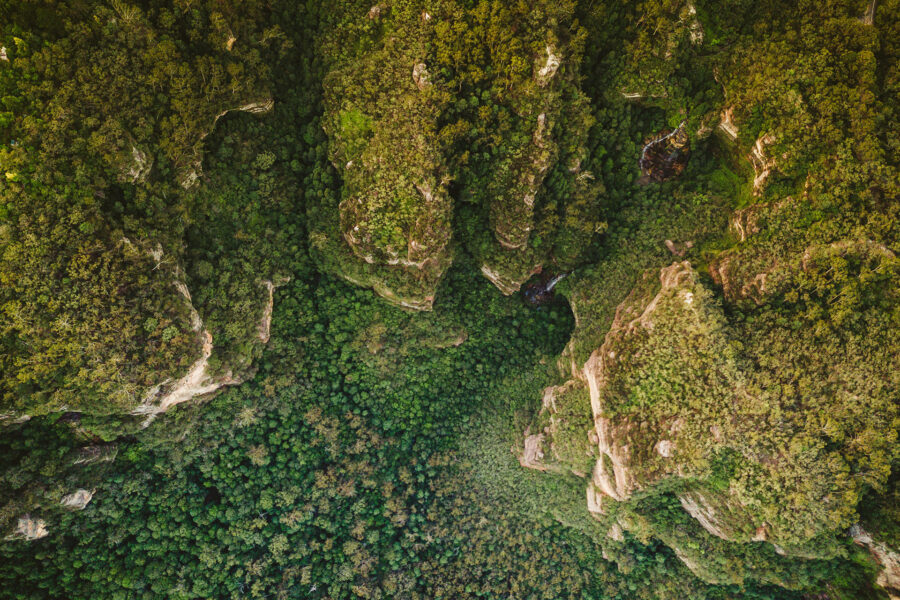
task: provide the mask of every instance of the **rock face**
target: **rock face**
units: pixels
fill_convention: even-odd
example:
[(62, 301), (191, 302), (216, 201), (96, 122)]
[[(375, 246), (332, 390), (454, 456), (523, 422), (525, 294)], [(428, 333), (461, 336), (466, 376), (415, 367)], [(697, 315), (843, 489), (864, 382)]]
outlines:
[(29, 541), (40, 539), (48, 535), (49, 531), (44, 520), (39, 518), (33, 518), (29, 515), (25, 515), (19, 518), (17, 526), (13, 534), (7, 537), (7, 539), (23, 539)]
[(547, 469), (543, 462), (544, 456), (542, 448), (544, 438), (544, 434), (530, 434), (526, 431), (523, 450), (519, 457), (519, 462), (522, 467), (545, 471)]
[(733, 141), (737, 140), (739, 130), (733, 120), (733, 115), (734, 109), (731, 107), (724, 110), (721, 115), (721, 119), (719, 124), (719, 128)]
[(264, 280), (260, 282), (267, 292), (267, 298), (265, 303), (260, 321), (257, 328), (258, 340), (264, 344), (268, 343), (270, 336), (272, 313), (274, 306), (274, 292), (277, 287), (290, 281), (290, 277), (274, 283), (269, 280)]
[(429, 74), (426, 65), (423, 63), (416, 63), (413, 68), (412, 74), (413, 80), (419, 90), (423, 91), (430, 85), (429, 78)]
[(891, 600), (900, 600), (900, 550), (893, 548), (882, 542), (877, 540), (857, 523), (850, 528), (849, 533), (854, 542), (869, 549), (873, 556), (882, 568), (878, 576), (877, 582), (888, 594)]
[(144, 182), (152, 169), (153, 161), (146, 153), (138, 149), (136, 146), (132, 145), (131, 152), (132, 163), (122, 174), (122, 178), (130, 183)]
[(79, 489), (74, 492), (63, 497), (61, 501), (61, 505), (67, 508), (79, 510), (83, 510), (86, 506), (93, 498), (94, 492), (84, 489)]
[(753, 182), (753, 189), (755, 194), (759, 195), (762, 191), (767, 179), (775, 167), (776, 164), (773, 158), (767, 154), (767, 147), (771, 145), (775, 140), (774, 136), (770, 134), (765, 134), (756, 140), (749, 157), (755, 172), (755, 176)]
[[(539, 432), (526, 431), (523, 447), (518, 450), (519, 462), (523, 467), (560, 473), (570, 473), (586, 479), (596, 455), (589, 401), (584, 389), (575, 382), (570, 382), (562, 386), (550, 386), (544, 390), (542, 409), (533, 425)], [(573, 430), (579, 433), (573, 436), (569, 434)]]
[[(684, 428), (684, 421), (677, 419), (677, 413), (661, 415), (656, 423), (636, 423), (630, 419), (614, 419), (607, 416), (610, 410), (607, 399), (621, 361), (631, 350), (624, 350), (630, 339), (657, 332), (660, 321), (671, 327), (685, 313), (693, 313), (694, 320), (703, 314), (702, 296), (696, 276), (688, 263), (675, 263), (659, 272), (660, 290), (652, 297), (642, 296), (640, 287), (617, 308), (615, 318), (603, 345), (591, 354), (580, 375), (589, 390), (599, 456), (593, 470), (592, 483), (599, 493), (620, 502), (628, 499), (635, 490), (651, 485), (665, 475), (681, 475), (687, 468), (670, 458), (694, 451), (686, 449), (679, 452), (678, 437)], [(694, 343), (714, 344), (715, 340), (707, 338)], [(712, 321), (707, 327), (719, 326)], [(661, 438), (666, 441), (662, 445), (658, 442)]]
[(877, 0), (872, 0), (868, 5), (865, 13), (861, 19), (861, 22), (866, 25), (872, 26), (874, 23), (875, 14), (877, 6)]
[(553, 46), (549, 45), (546, 48), (546, 60), (537, 71), (535, 78), (536, 83), (541, 87), (546, 87), (550, 81), (556, 74), (561, 64), (561, 58), (557, 55), (556, 50)]
[[(190, 366), (185, 374), (176, 381), (169, 380), (161, 381), (146, 391), (140, 404), (132, 410), (131, 415), (144, 416), (143, 427), (147, 427), (157, 415), (165, 412), (171, 407), (217, 391), (223, 387), (242, 383), (248, 373), (236, 374), (230, 368), (221, 373), (210, 373), (209, 362), (214, 350), (213, 336), (205, 327), (202, 319), (195, 307), (181, 267), (175, 266), (172, 270), (172, 285), (188, 311), (192, 329), (199, 339), (199, 355)], [(260, 282), (267, 292), (265, 301), (261, 309), (260, 319), (256, 329), (259, 342), (266, 344), (269, 339), (276, 284), (268, 280)], [(158, 246), (149, 252), (158, 266), (165, 264), (162, 247)]]
[[(590, 118), (578, 82), (562, 69), (565, 46), (556, 41), (545, 46), (545, 52), (534, 59), (531, 80), (521, 84), (511, 95), (522, 100), (515, 110), (518, 143), (509, 145), (494, 159), (491, 171), (495, 174), (481, 190), (472, 190), (473, 195), (489, 205), (489, 229), (493, 238), (488, 246), (481, 245), (475, 252), (482, 264), (482, 272), (506, 295), (517, 292), (525, 282), (551, 260), (565, 271), (574, 267), (581, 248), (588, 243), (596, 227), (596, 214), (586, 209), (584, 215), (569, 208), (585, 209), (596, 201), (599, 192), (592, 174), (581, 167), (586, 152), (584, 148), (586, 129), (568, 129), (570, 122), (588, 122)], [(542, 210), (542, 203), (566, 205), (567, 223), (579, 221), (586, 225), (582, 231), (559, 233), (557, 221), (550, 224), (549, 215)], [(570, 194), (564, 198), (555, 198), (545, 187), (545, 181), (554, 170), (571, 183)], [(557, 34), (552, 28), (546, 34), (552, 38)]]
[[(264, 114), (270, 112), (274, 107), (274, 100), (270, 97), (264, 97), (258, 100), (247, 102), (241, 105), (221, 111), (214, 118), (211, 127), (199, 138), (201, 142), (214, 130), (215, 126), (220, 119), (231, 112), (246, 112), (252, 114)], [(189, 189), (195, 185), (202, 173), (202, 159), (198, 156), (191, 161), (191, 165), (181, 171), (178, 177), (179, 184), (185, 189)]]
[(73, 452), (71, 459), (71, 465), (87, 465), (105, 462), (112, 462), (115, 458), (117, 454), (117, 447), (113, 444), (98, 444), (80, 448)]
[[(502, 273), (487, 264), (481, 266), (481, 273), (505, 295), (510, 295), (519, 291), (521, 285), (533, 275), (541, 271), (541, 266), (537, 265), (523, 274), (518, 272), (508, 273)], [(497, 265), (497, 269), (502, 268)]]
[(704, 32), (693, 3), (689, 1), (685, 6), (685, 10), (687, 13), (688, 26), (690, 34), (690, 40), (693, 45), (699, 45), (703, 43), (704, 39)]
[[(437, 285), (452, 261), (450, 250), (452, 203), (447, 188), (449, 182), (448, 169), (438, 141), (437, 129), (444, 92), (432, 79), (424, 57), (434, 24), (419, 13), (396, 13), (379, 4), (369, 12), (369, 19), (390, 19), (405, 34), (379, 40), (371, 51), (335, 66), (325, 81), (326, 116), (322, 125), (329, 138), (329, 157), (343, 180), (342, 196), (336, 206), (325, 207), (331, 220), (314, 223), (313, 248), (324, 268), (352, 283), (369, 288), (393, 304), (412, 310), (431, 310)], [(373, 81), (373, 90), (359, 89), (360, 80)]]
[[(790, 440), (807, 440), (822, 430), (807, 431), (805, 416), (789, 421), (790, 408), (777, 408), (786, 446), (774, 447), (761, 440), (756, 423), (771, 418), (767, 411), (778, 402), (799, 402), (795, 394), (778, 401), (764, 385), (782, 376), (777, 368), (760, 367), (760, 352), (769, 352), (770, 338), (760, 327), (731, 323), (719, 302), (688, 262), (676, 262), (662, 269), (647, 271), (618, 307), (601, 343), (584, 363), (561, 361), (561, 370), (573, 376), (563, 387), (568, 397), (586, 393), (589, 420), (586, 428), (573, 411), (560, 411), (558, 387), (546, 389), (544, 406), (529, 427), (520, 458), (523, 466), (556, 472), (589, 470), (586, 495), (587, 510), (610, 528), (613, 523), (636, 536), (654, 536), (668, 544), (693, 572), (706, 581), (738, 583), (758, 568), (750, 561), (726, 572), (709, 560), (716, 544), (770, 544), (776, 552), (794, 557), (826, 558), (838, 552), (841, 524), (854, 516), (859, 483), (838, 474), (857, 452), (853, 446), (811, 451)], [(742, 245), (719, 255), (709, 268), (728, 301), (749, 311), (790, 290), (812, 271), (829, 272), (838, 265), (866, 265), (871, 272), (897, 273), (898, 259), (889, 248), (869, 240), (843, 240), (829, 244), (785, 245), (776, 253), (760, 234), (771, 220), (794, 220), (793, 211), (802, 209), (789, 200), (771, 206), (759, 205), (737, 212), (731, 224)], [(829, 358), (829, 372), (854, 373), (841, 381), (823, 382), (819, 397), (866, 399), (870, 423), (858, 422), (859, 432), (896, 417), (898, 407), (886, 399), (884, 388), (866, 382), (893, 381), (898, 357), (880, 356)], [(699, 550), (668, 522), (641, 512), (642, 502), (656, 494), (672, 494), (699, 533), (708, 536)], [(863, 534), (856, 541), (867, 545), (884, 569), (879, 585), (896, 588), (896, 551), (883, 544), (869, 543)], [(558, 448), (589, 445), (591, 464), (586, 470), (575, 455), (559, 453)], [(585, 308), (573, 300), (578, 337)], [(724, 478), (720, 475), (723, 456), (734, 473)], [(870, 335), (890, 335), (886, 328), (872, 327)], [(810, 353), (821, 352), (818, 339), (811, 339)], [(821, 532), (832, 532), (831, 542), (822, 541)], [(837, 504), (837, 498), (850, 498), (851, 505)], [(808, 352), (798, 341), (793, 352)], [(579, 292), (573, 298), (590, 298)]]
[(709, 533), (724, 540), (731, 540), (733, 533), (728, 531), (727, 526), (721, 519), (722, 516), (715, 509), (704, 494), (696, 491), (689, 491), (679, 495), (679, 500), (684, 510), (700, 523), (701, 526)]
[[(733, 353), (723, 335), (726, 321), (688, 262), (677, 262), (657, 272), (648, 272), (616, 310), (614, 319), (602, 344), (563, 387), (570, 395), (581, 393), (586, 397), (587, 427), (572, 427), (571, 417), (562, 416), (554, 431), (567, 432), (557, 445), (574, 444), (564, 438), (576, 430), (577, 442), (590, 446), (590, 463), (586, 494), (588, 511), (603, 523), (612, 518), (610, 538), (621, 539), (623, 530), (641, 531), (650, 526), (638, 515), (627, 516), (632, 499), (637, 492), (644, 493), (665, 482), (702, 479), (704, 472), (698, 460), (718, 444), (711, 432), (727, 423), (726, 410), (697, 416), (684, 405), (683, 398), (692, 396), (696, 384), (720, 390), (723, 408), (735, 402), (751, 401)], [(681, 488), (678, 497), (683, 509), (708, 533), (726, 541), (749, 538), (744, 532), (762, 527), (744, 510), (739, 497), (715, 492), (699, 484)], [(645, 392), (639, 386), (640, 379), (663, 365), (685, 375), (669, 389), (661, 387)], [(670, 539), (677, 555), (698, 575), (711, 578), (700, 556)], [(545, 437), (528, 441), (542, 449), (545, 456), (537, 465), (544, 466), (548, 449)], [(560, 471), (572, 462), (570, 458), (555, 467)], [(703, 373), (716, 373), (716, 382), (709, 381)], [(552, 410), (553, 402), (545, 402), (545, 410)], [(524, 457), (541, 455), (533, 450)], [(628, 408), (635, 403), (643, 409)], [(556, 395), (545, 392), (545, 399)]]

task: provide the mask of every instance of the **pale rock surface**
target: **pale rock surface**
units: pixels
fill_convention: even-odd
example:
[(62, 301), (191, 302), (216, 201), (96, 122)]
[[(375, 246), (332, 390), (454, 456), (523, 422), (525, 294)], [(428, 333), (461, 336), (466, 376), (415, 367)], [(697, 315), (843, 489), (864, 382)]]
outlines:
[(733, 141), (737, 139), (739, 132), (739, 130), (733, 119), (733, 114), (734, 110), (732, 106), (722, 111), (722, 113), (719, 128)]
[(154, 162), (149, 158), (147, 154), (132, 144), (131, 153), (132, 163), (128, 168), (123, 171), (122, 176), (124, 179), (132, 184), (145, 181), (151, 170)]
[(674, 456), (675, 452), (675, 447), (673, 443), (669, 440), (660, 440), (655, 446), (656, 452), (661, 456), (665, 458), (670, 458)]
[(19, 518), (17, 526), (13, 534), (7, 537), (7, 539), (24, 539), (29, 541), (43, 538), (49, 534), (45, 520), (38, 518), (33, 518), (29, 515), (25, 515)]
[(753, 165), (755, 173), (753, 184), (754, 193), (758, 195), (762, 192), (766, 181), (776, 164), (773, 158), (768, 156), (766, 150), (775, 140), (774, 136), (770, 134), (766, 134), (757, 139), (749, 156), (750, 160)]
[(849, 534), (856, 544), (867, 547), (877, 562), (881, 565), (882, 569), (878, 576), (876, 583), (886, 590), (891, 600), (900, 600), (900, 551), (877, 540), (857, 523), (850, 528)]
[(113, 445), (98, 445), (82, 447), (77, 450), (71, 464), (74, 465), (85, 465), (106, 462), (112, 462), (115, 458), (117, 454), (117, 447)]
[(421, 62), (414, 65), (412, 73), (412, 77), (415, 84), (420, 91), (423, 91), (432, 85), (429, 80), (429, 73), (425, 64)]
[(547, 470), (546, 466), (543, 462), (544, 455), (542, 450), (542, 446), (544, 439), (544, 435), (540, 433), (528, 435), (525, 439), (523, 452), (519, 457), (519, 461), (522, 467), (543, 471)]
[(552, 46), (548, 45), (546, 48), (547, 57), (545, 62), (538, 71), (536, 75), (536, 80), (539, 86), (543, 87), (547, 85), (557, 72), (561, 64), (561, 60)]
[[(147, 415), (142, 427), (147, 427), (157, 415), (165, 412), (173, 406), (216, 391), (223, 387), (242, 383), (243, 378), (234, 376), (230, 370), (221, 375), (212, 375), (208, 372), (209, 360), (213, 351), (213, 336), (204, 326), (202, 319), (193, 304), (191, 294), (183, 278), (183, 274), (179, 268), (175, 266), (175, 279), (171, 282), (186, 303), (189, 310), (192, 330), (197, 334), (201, 342), (201, 353), (185, 374), (173, 384), (169, 379), (154, 386), (147, 391), (141, 404), (132, 411), (132, 415)], [(269, 339), (274, 298), (274, 290), (277, 284), (265, 279), (262, 283), (269, 294), (257, 327), (257, 337), (263, 343), (267, 343)], [(163, 263), (162, 247), (158, 246), (149, 253), (158, 266)]]
[(865, 14), (860, 19), (863, 24), (871, 26), (874, 25), (874, 21), (875, 13), (877, 6), (877, 0), (871, 0), (870, 4), (867, 7)]
[(70, 508), (78, 510), (83, 510), (92, 499), (94, 491), (83, 489), (79, 489), (74, 492), (65, 496), (61, 500), (61, 505), (67, 508)]
[(679, 500), (684, 510), (697, 520), (706, 531), (715, 536), (725, 540), (730, 540), (730, 537), (726, 534), (724, 524), (719, 520), (719, 516), (711, 504), (702, 493), (695, 491), (691, 491), (679, 495)]
[(704, 32), (701, 24), (697, 16), (696, 8), (694, 7), (693, 3), (689, 1), (686, 5), (688, 16), (690, 37), (692, 45), (700, 45), (704, 40)]
[(530, 272), (525, 275), (520, 280), (503, 275), (487, 264), (481, 266), (481, 273), (489, 280), (505, 295), (510, 295), (519, 291), (522, 284), (535, 273), (540, 272), (540, 265), (537, 266)]
[(591, 481), (586, 488), (587, 504), (587, 509), (591, 515), (598, 519), (605, 514), (602, 505), (603, 499), (603, 495), (595, 486)]
[(267, 343), (270, 338), (271, 320), (274, 303), (274, 292), (275, 286), (272, 281), (265, 280), (260, 283), (266, 288), (268, 298), (260, 322), (257, 328), (258, 337), (261, 342)]

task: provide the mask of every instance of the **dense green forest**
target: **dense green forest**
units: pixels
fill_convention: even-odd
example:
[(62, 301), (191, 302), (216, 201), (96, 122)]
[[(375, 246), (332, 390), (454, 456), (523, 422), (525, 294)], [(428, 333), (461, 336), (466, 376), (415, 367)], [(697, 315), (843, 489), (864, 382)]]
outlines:
[(900, 598), (900, 60), (900, 0), (807, 0), (533, 0), (0, 0), (0, 598), (515, 598), (841, 600)]

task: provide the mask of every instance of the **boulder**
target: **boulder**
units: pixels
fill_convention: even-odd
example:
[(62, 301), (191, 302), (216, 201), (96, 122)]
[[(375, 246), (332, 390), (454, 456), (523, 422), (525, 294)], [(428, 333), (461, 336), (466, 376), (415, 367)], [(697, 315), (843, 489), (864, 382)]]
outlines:
[(92, 499), (95, 491), (83, 489), (79, 489), (74, 492), (66, 495), (62, 498), (60, 504), (64, 507), (77, 510), (83, 510)]

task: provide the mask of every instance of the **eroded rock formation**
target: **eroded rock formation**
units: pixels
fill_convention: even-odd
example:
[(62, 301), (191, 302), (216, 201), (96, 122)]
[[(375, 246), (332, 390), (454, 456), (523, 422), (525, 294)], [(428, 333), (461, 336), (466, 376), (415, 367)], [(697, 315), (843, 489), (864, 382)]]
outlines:
[[(666, 525), (639, 512), (640, 499), (664, 491), (674, 494), (686, 515), (710, 537), (730, 544), (767, 543), (779, 554), (805, 558), (834, 556), (838, 546), (809, 541), (797, 532), (797, 522), (809, 523), (803, 531), (833, 529), (835, 521), (823, 517), (824, 509), (851, 519), (853, 512), (836, 504), (836, 499), (857, 493), (859, 483), (828, 474), (829, 465), (839, 465), (848, 449), (798, 456), (786, 448), (777, 449), (754, 441), (754, 419), (768, 418), (762, 408), (775, 401), (761, 383), (774, 376), (749, 358), (757, 356), (752, 335), (730, 323), (717, 300), (688, 262), (677, 262), (659, 271), (648, 271), (619, 306), (600, 346), (580, 365), (569, 352), (559, 366), (574, 377), (563, 386), (545, 389), (544, 406), (531, 424), (520, 450), (522, 466), (557, 472), (580, 472), (579, 461), (557, 451), (559, 447), (589, 445), (593, 456), (586, 494), (587, 510), (599, 520), (639, 536), (658, 535), (701, 578), (722, 583), (722, 573), (710, 565), (702, 552), (687, 545), (679, 532), (659, 529)], [(861, 265), (872, 272), (888, 273), (898, 261), (891, 249), (870, 240), (846, 240), (772, 252), (757, 234), (780, 213), (798, 209), (789, 199), (773, 206), (760, 205), (737, 212), (731, 225), (743, 244), (719, 256), (710, 269), (729, 302), (752, 301), (754, 306), (796, 286), (796, 281), (817, 268), (824, 272), (838, 264)], [(834, 369), (878, 370), (856, 380), (834, 381), (829, 394), (871, 398), (874, 422), (880, 422), (879, 411), (887, 410), (876, 389), (864, 381), (885, 381), (896, 358), (882, 357), (862, 366), (856, 359)], [(726, 454), (759, 480), (757, 489), (732, 479), (726, 484), (715, 480), (709, 463)], [(583, 429), (575, 416), (556, 410), (559, 388), (574, 398), (579, 390), (586, 392), (591, 425)], [(790, 514), (761, 508), (759, 498), (770, 493), (775, 481), (798, 503)], [(889, 589), (893, 555), (888, 547), (868, 545), (885, 570), (880, 584)], [(788, 439), (803, 439), (802, 423), (780, 425)], [(795, 473), (797, 461), (820, 460), (820, 466)], [(756, 568), (747, 563), (733, 574), (736, 583)], [(577, 322), (583, 308), (573, 302)]]
[[(336, 209), (337, 229), (318, 223), (321, 230), (313, 233), (327, 268), (350, 282), (370, 288), (395, 305), (415, 310), (430, 310), (437, 285), (452, 259), (449, 251), (451, 202), (449, 195), (446, 161), (436, 140), (436, 129), (442, 100), (440, 87), (433, 82), (425, 60), (427, 39), (434, 33), (432, 21), (410, 13), (400, 26), (408, 28), (408, 35), (382, 40), (377, 48), (365, 56), (336, 68), (327, 78), (325, 98), (328, 113), (323, 126), (330, 139), (329, 155), (344, 180), (343, 195)], [(377, 91), (374, 98), (356, 87), (356, 81), (373, 77), (372, 70), (377, 70)], [(376, 5), (368, 18), (384, 18), (384, 8)]]
[(25, 515), (19, 518), (17, 526), (13, 533), (6, 538), (9, 539), (23, 539), (29, 541), (40, 539), (50, 534), (45, 521), (39, 518), (34, 518), (29, 515)]
[(857, 523), (850, 528), (849, 533), (854, 542), (869, 549), (875, 559), (882, 568), (878, 576), (877, 583), (884, 588), (892, 600), (900, 600), (900, 551), (875, 538)]
[[(263, 98), (245, 103), (235, 107), (223, 110), (217, 114), (215, 116), (209, 130), (203, 133), (198, 141), (201, 142), (213, 131), (216, 125), (221, 118), (232, 112), (244, 112), (252, 114), (264, 114), (270, 112), (274, 107), (274, 100), (270, 97), (263, 97)], [(182, 170), (178, 178), (179, 183), (183, 188), (188, 189), (194, 186), (202, 174), (202, 158), (199, 156), (195, 156), (190, 165)]]
[(63, 507), (77, 510), (83, 510), (92, 499), (95, 491), (84, 489), (78, 489), (76, 491), (66, 495), (61, 500), (61, 504)]
[[(233, 368), (225, 368), (223, 372), (212, 373), (209, 367), (209, 359), (213, 356), (214, 346), (213, 334), (204, 326), (203, 320), (195, 307), (182, 270), (179, 265), (169, 266), (172, 276), (172, 285), (188, 312), (192, 331), (198, 336), (199, 354), (183, 376), (174, 381), (170, 379), (159, 382), (144, 393), (141, 403), (132, 410), (130, 414), (145, 417), (142, 426), (147, 427), (157, 415), (165, 412), (171, 407), (217, 391), (223, 387), (242, 383), (250, 372), (243, 368), (239, 373), (235, 373)], [(256, 328), (259, 342), (265, 344), (269, 340), (275, 288), (288, 280), (281, 280), (276, 284), (269, 280), (262, 280), (261, 285), (265, 288), (266, 297), (261, 308), (260, 319)], [(166, 264), (163, 249), (159, 245), (147, 251), (158, 268)], [(133, 244), (126, 239), (127, 244)]]

